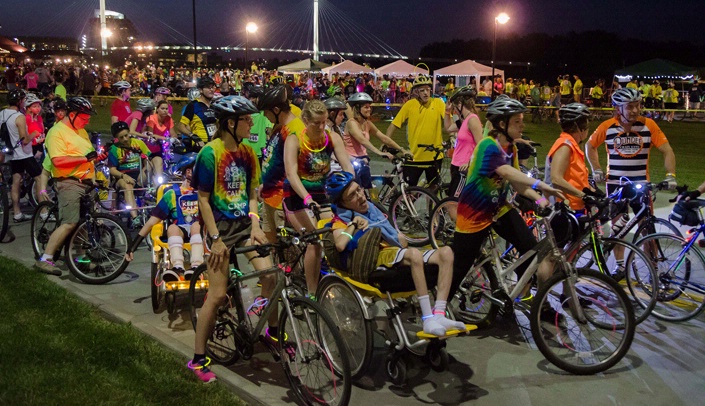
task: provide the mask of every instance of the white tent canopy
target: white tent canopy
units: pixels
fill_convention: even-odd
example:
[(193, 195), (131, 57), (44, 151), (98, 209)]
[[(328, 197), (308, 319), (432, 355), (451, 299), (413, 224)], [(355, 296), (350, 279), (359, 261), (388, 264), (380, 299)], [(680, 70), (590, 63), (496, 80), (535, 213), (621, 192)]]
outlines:
[(353, 74), (364, 73), (374, 73), (373, 69), (357, 64), (349, 60), (344, 61), (335, 65), (323, 68), (321, 70), (323, 73), (331, 75), (337, 73), (349, 73)]
[[(471, 60), (467, 60), (462, 62), (439, 69), (434, 72), (434, 90), (438, 75), (439, 76), (452, 76), (456, 77), (455, 83), (456, 87), (463, 86), (470, 83), (469, 77), (475, 77), (476, 86), (481, 85), (480, 77), (486, 76), (489, 77), (492, 75), (492, 67), (483, 65)], [(500, 75), (504, 81), (504, 71), (495, 68), (495, 75)]]
[(379, 68), (375, 69), (375, 75), (379, 77), (383, 75), (387, 75), (391, 77), (407, 77), (410, 75), (415, 76), (421, 74), (428, 75), (429, 71), (426, 69), (418, 67), (418, 68), (411, 64), (403, 60), (397, 60), (397, 61), (390, 63)]

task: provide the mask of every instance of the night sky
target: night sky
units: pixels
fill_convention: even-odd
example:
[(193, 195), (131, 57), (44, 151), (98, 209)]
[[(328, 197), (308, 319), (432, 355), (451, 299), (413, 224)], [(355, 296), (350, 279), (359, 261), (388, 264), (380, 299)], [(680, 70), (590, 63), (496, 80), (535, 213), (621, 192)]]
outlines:
[[(350, 22), (371, 33), (396, 50), (408, 56), (417, 56), (421, 47), (431, 42), (459, 38), (466, 39), (479, 37), (492, 39), (493, 17), (503, 10), (512, 17), (507, 25), (501, 27), (498, 35), (544, 32), (554, 34), (597, 29), (616, 33), (621, 36), (653, 40), (688, 40), (698, 44), (705, 43), (705, 0), (572, 0), (568, 1), (522, 0), (476, 0), (321, 0), (321, 10), (329, 10), (325, 3), (333, 4), (336, 15), (344, 15)], [(271, 0), (267, 1), (197, 0), (198, 43), (216, 46), (244, 44), (244, 27), (247, 21), (256, 21), (261, 27), (259, 32), (250, 38), (250, 46), (310, 47), (309, 34), (311, 15), (307, 12), (313, 0)], [(85, 28), (85, 21), (98, 6), (98, 0), (25, 0), (12, 3), (14, 7), (0, 7), (0, 36), (45, 35), (78, 37)], [(143, 38), (159, 42), (185, 42), (192, 39), (191, 0), (106, 0), (107, 8), (124, 14), (135, 23)], [(347, 51), (353, 46), (357, 52), (376, 52), (373, 45), (360, 45), (369, 39), (350, 35), (341, 19), (326, 11), (327, 19), (323, 24), (321, 36), (338, 41), (338, 50)]]

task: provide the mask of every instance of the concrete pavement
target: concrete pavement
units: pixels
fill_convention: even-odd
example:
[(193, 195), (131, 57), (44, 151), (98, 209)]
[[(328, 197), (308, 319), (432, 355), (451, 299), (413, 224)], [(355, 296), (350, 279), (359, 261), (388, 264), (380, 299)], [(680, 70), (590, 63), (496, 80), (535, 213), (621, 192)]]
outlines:
[[(592, 376), (576, 376), (568, 375), (547, 362), (528, 338), (528, 327), (512, 321), (498, 320), (492, 328), (447, 341), (451, 362), (448, 372), (436, 373), (416, 358), (410, 365), (408, 386), (398, 387), (388, 382), (383, 366), (386, 351), (379, 335), (375, 335), (375, 350), (371, 371), (354, 386), (351, 405), (450, 405), (465, 404), (488, 405), (538, 405), (551, 404), (632, 405), (641, 404), (658, 405), (701, 404), (705, 390), (705, 317), (701, 315), (695, 320), (679, 324), (661, 322), (652, 317), (639, 326), (631, 350), (623, 360), (608, 372)], [(83, 284), (67, 272), (61, 277), (47, 277), (98, 308), (110, 319), (132, 325), (172, 349), (184, 355), (184, 364), (192, 356), (194, 336), (184, 294), (177, 298), (178, 311), (170, 316), (166, 311), (156, 314), (152, 312), (150, 298), (149, 253), (142, 247), (126, 272), (110, 284), (95, 286)], [(290, 404), (294, 398), (279, 364), (274, 362), (263, 346), (257, 346), (253, 359), (239, 362), (231, 368), (214, 367), (221, 383), (227, 385), (250, 404), (279, 405)], [(11, 226), (17, 241), (0, 245), (2, 253), (29, 266), (33, 263), (28, 223)], [(666, 217), (668, 209), (659, 209), (660, 217)]]

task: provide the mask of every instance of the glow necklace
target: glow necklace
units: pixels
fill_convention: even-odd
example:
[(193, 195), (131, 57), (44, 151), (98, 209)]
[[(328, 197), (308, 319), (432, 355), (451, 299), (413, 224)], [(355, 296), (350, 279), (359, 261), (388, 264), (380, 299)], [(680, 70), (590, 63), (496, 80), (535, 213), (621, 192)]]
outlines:
[[(316, 153), (323, 151), (328, 145), (329, 141), (329, 138), (327, 133), (325, 133), (325, 144), (321, 148), (316, 150), (316, 149), (311, 148), (306, 142), (306, 141), (302, 139), (303, 143), (303, 146), (311, 152)], [(306, 136), (306, 132), (304, 131), (302, 135)]]

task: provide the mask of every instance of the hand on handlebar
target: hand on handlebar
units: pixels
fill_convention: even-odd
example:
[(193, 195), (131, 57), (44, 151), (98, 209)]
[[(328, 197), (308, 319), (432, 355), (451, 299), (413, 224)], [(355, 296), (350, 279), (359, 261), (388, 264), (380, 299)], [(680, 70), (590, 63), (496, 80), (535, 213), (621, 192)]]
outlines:
[(392, 160), (394, 157), (394, 155), (388, 152), (382, 152), (381, 156), (390, 160)]
[(99, 154), (97, 151), (92, 151), (85, 155), (85, 157), (89, 162), (94, 161), (101, 161), (106, 159), (108, 154), (104, 152)]
[(666, 176), (666, 177), (663, 182), (664, 183), (667, 185), (667, 190), (671, 191), (676, 190), (677, 184), (676, 178), (673, 176)]
[(596, 169), (592, 172), (594, 182), (598, 183), (599, 182), (604, 182), (606, 179), (604, 172), (600, 169)]
[(545, 197), (550, 197), (552, 196), (558, 198), (562, 200), (566, 200), (565, 196), (561, 191), (550, 186), (542, 183), (542, 188), (541, 186), (540, 190)]

